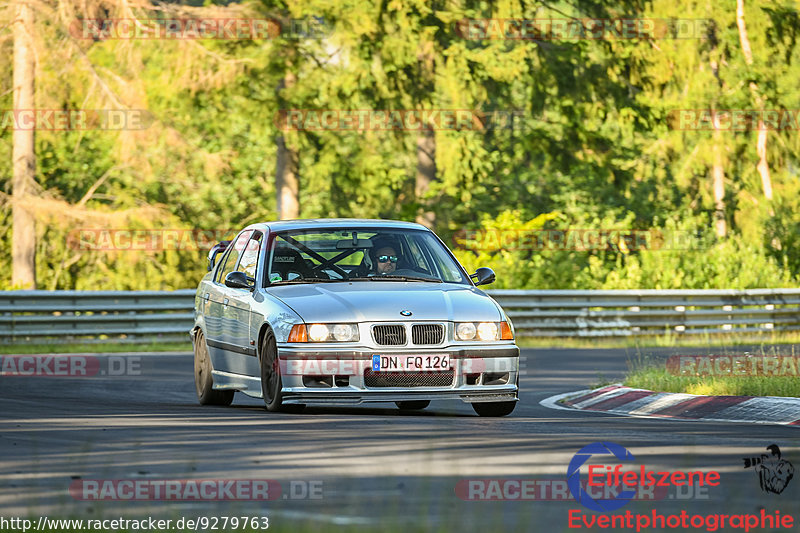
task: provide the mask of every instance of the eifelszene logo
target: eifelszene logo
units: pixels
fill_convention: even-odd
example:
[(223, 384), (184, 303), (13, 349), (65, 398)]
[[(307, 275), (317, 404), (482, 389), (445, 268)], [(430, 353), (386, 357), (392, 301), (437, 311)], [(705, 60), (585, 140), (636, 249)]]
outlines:
[[(611, 466), (600, 464), (589, 464), (588, 469), (588, 479), (585, 487), (581, 486), (580, 469), (594, 455), (611, 455), (619, 461), (630, 462), (635, 460), (633, 454), (621, 445), (610, 442), (595, 442), (584, 447), (575, 454), (569, 464), (567, 475), (567, 485), (574, 499), (585, 507), (594, 511), (607, 512), (619, 509), (635, 497), (637, 488), (647, 487), (678, 488), (716, 486), (720, 485), (720, 474), (716, 471), (656, 471), (648, 469), (644, 464), (630, 466), (626, 469), (622, 463)], [(588, 491), (593, 487), (603, 487), (602, 498), (598, 498)]]
[(622, 446), (611, 442), (595, 442), (584, 447), (575, 454), (569, 464), (567, 476), (567, 483), (573, 498), (587, 508), (596, 511), (604, 512), (616, 510), (627, 504), (635, 495), (635, 491), (629, 490), (620, 492), (616, 498), (600, 499), (596, 500), (580, 486), (580, 467), (593, 455), (612, 455), (621, 461), (634, 461), (634, 455)]
[(763, 454), (758, 457), (753, 457), (743, 458), (744, 466), (745, 469), (753, 467), (758, 474), (760, 486), (763, 491), (777, 494), (781, 494), (793, 476), (794, 470), (792, 463), (782, 458), (780, 449), (775, 443), (765, 448), (771, 452), (771, 455)]

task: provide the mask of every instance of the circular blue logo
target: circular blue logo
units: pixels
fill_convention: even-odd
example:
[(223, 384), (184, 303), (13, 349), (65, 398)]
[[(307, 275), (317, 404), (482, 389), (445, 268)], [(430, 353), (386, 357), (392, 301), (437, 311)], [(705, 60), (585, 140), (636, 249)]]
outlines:
[(408, 310), (403, 310), (399, 313), (403, 316), (411, 316), (412, 314), (412, 312)]
[[(596, 500), (581, 487), (580, 468), (592, 455), (612, 455), (621, 461), (632, 461), (636, 458), (625, 448), (618, 444), (610, 442), (595, 442), (584, 447), (575, 454), (569, 464), (567, 475), (567, 484), (574, 499), (588, 509), (601, 512), (607, 512), (619, 509), (627, 504), (636, 495), (634, 490), (621, 491), (616, 498), (598, 499)], [(604, 487), (597, 488), (604, 491)]]

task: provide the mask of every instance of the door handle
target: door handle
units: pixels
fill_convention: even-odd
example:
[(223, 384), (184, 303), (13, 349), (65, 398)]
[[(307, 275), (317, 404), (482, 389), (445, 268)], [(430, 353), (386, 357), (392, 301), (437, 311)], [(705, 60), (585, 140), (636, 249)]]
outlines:
[(210, 293), (205, 293), (204, 298), (207, 302), (208, 301), (210, 297)]
[(224, 298), (223, 303), (224, 306), (227, 306), (229, 304), (229, 300), (228, 298)]

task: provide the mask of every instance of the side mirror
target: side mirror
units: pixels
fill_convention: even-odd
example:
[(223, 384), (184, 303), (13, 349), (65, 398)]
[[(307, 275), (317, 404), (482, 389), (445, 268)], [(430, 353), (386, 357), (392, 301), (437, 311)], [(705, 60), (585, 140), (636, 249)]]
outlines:
[(231, 241), (227, 240), (219, 243), (213, 246), (209, 252), (208, 257), (208, 265), (207, 270), (212, 271), (214, 267), (217, 256), (222, 252), (224, 252), (227, 248), (230, 245)]
[(232, 271), (226, 276), (224, 281), (226, 287), (252, 290), (255, 285), (255, 279), (246, 275), (244, 272), (238, 271)]
[(471, 279), (475, 279), (475, 286), (491, 284), (495, 281), (495, 274), (493, 270), (489, 268), (485, 267), (481, 267), (476, 270), (476, 272), (470, 276)]

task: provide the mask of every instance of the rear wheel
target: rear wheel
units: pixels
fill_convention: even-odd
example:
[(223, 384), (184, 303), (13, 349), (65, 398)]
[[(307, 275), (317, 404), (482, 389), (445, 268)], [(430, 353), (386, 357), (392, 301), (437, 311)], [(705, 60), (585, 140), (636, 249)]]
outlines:
[(484, 402), (472, 403), (472, 407), (479, 416), (486, 417), (500, 417), (508, 415), (514, 410), (517, 402), (513, 401), (507, 401), (505, 402)]
[(235, 391), (229, 390), (214, 390), (213, 386), (212, 367), (204, 335), (202, 331), (198, 331), (195, 338), (194, 349), (194, 370), (196, 391), (200, 405), (217, 405), (226, 406), (231, 404), (234, 397)]
[(430, 400), (416, 400), (414, 401), (401, 401), (395, 402), (398, 408), (402, 410), (420, 410), (424, 409), (430, 405)]

